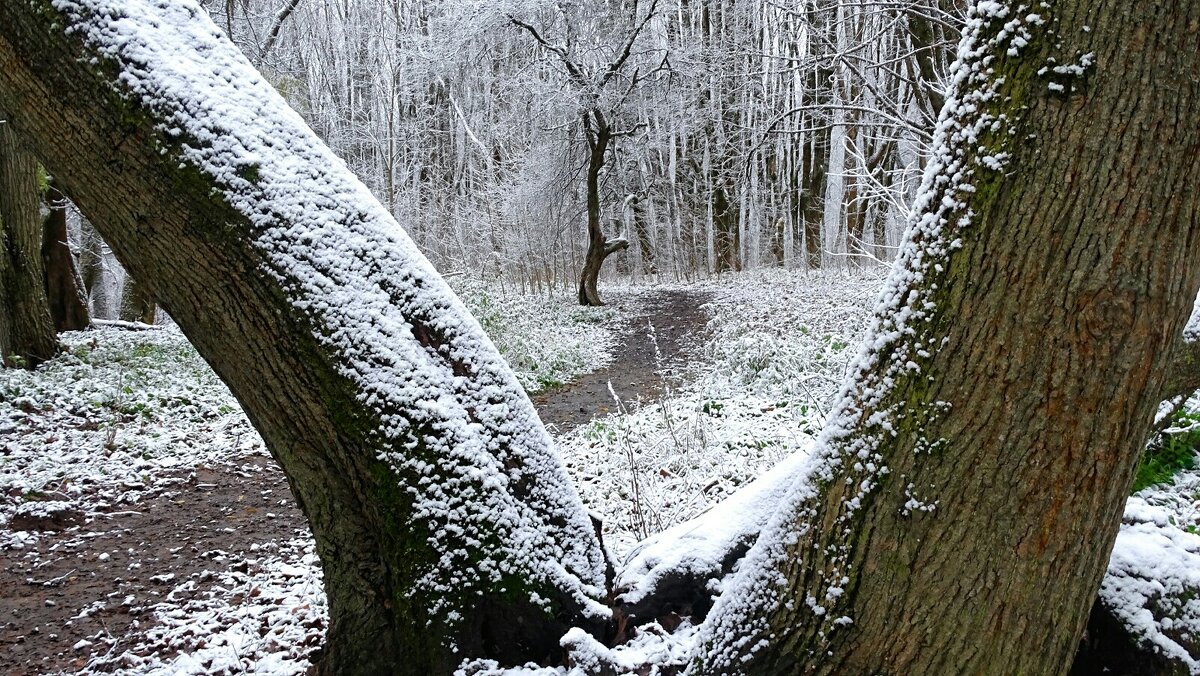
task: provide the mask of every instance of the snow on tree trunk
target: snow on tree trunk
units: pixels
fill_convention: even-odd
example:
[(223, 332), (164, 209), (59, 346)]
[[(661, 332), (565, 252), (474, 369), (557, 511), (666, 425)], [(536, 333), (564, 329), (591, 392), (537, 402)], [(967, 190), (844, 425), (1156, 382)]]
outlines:
[(11, 122), (0, 119), (0, 365), (33, 367), (54, 355), (58, 347), (44, 286), (41, 252), (42, 226), (39, 211), (38, 166), (35, 157), (19, 145)]
[(1200, 190), (1200, 127), (1184, 122), (1200, 105), (1200, 53), (1194, 47), (1200, 4), (1132, 4), (1118, 0), (1073, 0), (1034, 8), (987, 1), (973, 5), (954, 74), (954, 96), (937, 128), (932, 157), (901, 255), (832, 419), (804, 471), (709, 616), (695, 664), (695, 673), (1061, 673), (1069, 667), (1107, 562), (1142, 445), (1166, 384), (1166, 370), (1200, 282)]
[(487, 337), (399, 226), (190, 0), (35, 0), (2, 5), (0, 18), (0, 103), (49, 169), (100, 229), (129, 272), (146, 285), (232, 390), (284, 470), (315, 535), (330, 604), (330, 626), (321, 668), (331, 673), (447, 674), (464, 657), (484, 657), (511, 664), (540, 659), (559, 650), (558, 639), (569, 625), (593, 627), (606, 621), (603, 556), (591, 524), (531, 404)]

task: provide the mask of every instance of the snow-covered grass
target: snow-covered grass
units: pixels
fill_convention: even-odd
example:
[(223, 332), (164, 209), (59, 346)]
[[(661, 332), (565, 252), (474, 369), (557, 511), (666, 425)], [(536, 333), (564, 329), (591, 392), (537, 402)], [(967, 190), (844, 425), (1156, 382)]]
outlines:
[[(702, 287), (715, 295), (707, 309), (712, 316), (701, 361), (688, 366), (683, 374), (663, 373), (668, 393), (659, 401), (629, 410), (617, 405), (614, 412), (561, 437), (560, 446), (587, 506), (605, 516), (605, 543), (620, 561), (636, 542), (706, 510), (790, 454), (806, 448), (823, 424), (825, 415), (866, 322), (869, 302), (882, 280), (881, 274), (798, 274), (769, 271), (740, 276), (736, 284)], [(686, 385), (671, 387), (681, 374)]]
[[(1174, 434), (1182, 452), (1193, 456), (1190, 468), (1177, 467), (1173, 476), (1164, 472), (1154, 472), (1154, 478), (1162, 482), (1140, 489), (1127, 503), (1123, 520), (1100, 592), (1100, 599), (1137, 641), (1150, 650), (1162, 654), (1184, 666), (1192, 674), (1200, 674), (1200, 469), (1195, 469), (1196, 435), (1185, 427)], [(1200, 396), (1185, 403), (1184, 412), (1175, 421), (1190, 422), (1200, 418)], [(1150, 473), (1138, 473), (1147, 480)]]
[(611, 307), (581, 307), (573, 297), (558, 295), (545, 297), (498, 290), (475, 278), (458, 277), (451, 279), (451, 285), (486, 331), (515, 372), (521, 385), (530, 393), (567, 383), (580, 374), (596, 370), (608, 363), (614, 336), (613, 328), (619, 317)]
[[(134, 331), (107, 328), (61, 335), (66, 352), (32, 372), (16, 369), (0, 370), (0, 484), (8, 490), (0, 499), (0, 524), (6, 524), (24, 502), (50, 500), (64, 502), (84, 516), (139, 501), (148, 494), (178, 482), (197, 465), (222, 465), (249, 454), (266, 453), (260, 438), (249, 424), (234, 397), (176, 329)], [(35, 536), (31, 532), (0, 530), (0, 546), (10, 546)]]

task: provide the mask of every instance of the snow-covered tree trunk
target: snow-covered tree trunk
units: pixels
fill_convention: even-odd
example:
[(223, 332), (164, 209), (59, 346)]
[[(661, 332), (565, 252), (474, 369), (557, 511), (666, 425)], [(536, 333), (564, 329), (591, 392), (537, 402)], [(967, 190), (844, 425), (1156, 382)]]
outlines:
[(0, 4), (0, 106), (134, 275), (146, 285), (237, 397), (286, 475), (315, 535), (330, 605), (330, 628), (321, 667), (330, 673), (446, 674), (466, 656), (517, 664), (554, 654), (566, 627), (603, 624), (608, 612), (594, 600), (604, 595), (604, 561), (594, 530), (531, 404), (487, 337), (397, 224), (190, 0), (35, 0)]
[(0, 118), (0, 365), (19, 365), (31, 368), (53, 356), (58, 347), (44, 286), (41, 252), (42, 226), (39, 210), (38, 166), (35, 157), (19, 144), (11, 123)]
[(1194, 3), (1129, 3), (1122, 0), (1066, 0), (1032, 7), (991, 1), (974, 4), (955, 70), (953, 98), (937, 128), (932, 159), (899, 260), (831, 422), (795, 486), (708, 617), (696, 673), (780, 674), (907, 673), (1062, 673), (1069, 667), (1111, 549), (1142, 445), (1167, 384), (1166, 373), (1200, 282), (1200, 159), (1200, 127), (1186, 123), (1200, 107), (1200, 52), (1194, 46), (1200, 6)]

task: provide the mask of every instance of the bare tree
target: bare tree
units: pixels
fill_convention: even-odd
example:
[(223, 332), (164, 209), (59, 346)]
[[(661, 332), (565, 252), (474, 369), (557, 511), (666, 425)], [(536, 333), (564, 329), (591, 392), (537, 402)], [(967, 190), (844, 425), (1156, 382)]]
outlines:
[(587, 146), (585, 184), (588, 245), (578, 287), (578, 299), (581, 305), (603, 305), (597, 289), (598, 276), (606, 258), (616, 252), (628, 248), (630, 242), (625, 237), (607, 238), (603, 232), (600, 196), (600, 182), (612, 144), (618, 139), (633, 133), (630, 129), (614, 127), (628, 98), (645, 80), (669, 69), (667, 52), (659, 52), (657, 61), (644, 70), (644, 65), (632, 65), (631, 61), (640, 37), (655, 15), (658, 0), (652, 0), (643, 8), (637, 0), (625, 4), (630, 21), (611, 59), (595, 64), (586, 63), (577, 53), (570, 20), (563, 27), (563, 40), (552, 41), (543, 35), (542, 30), (516, 16), (509, 17), (513, 24), (527, 32), (544, 49), (558, 61), (580, 100), (579, 123)]

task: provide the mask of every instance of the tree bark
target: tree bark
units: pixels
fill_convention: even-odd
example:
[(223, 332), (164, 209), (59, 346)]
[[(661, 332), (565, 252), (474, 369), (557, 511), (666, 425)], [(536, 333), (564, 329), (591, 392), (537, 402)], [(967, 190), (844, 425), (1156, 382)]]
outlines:
[(35, 157), (20, 146), (10, 121), (0, 119), (0, 260), (0, 364), (32, 368), (53, 356), (58, 348), (44, 287), (41, 255), (42, 233), (39, 210), (38, 167)]
[(83, 282), (77, 270), (68, 240), (66, 212), (66, 198), (51, 183), (46, 196), (49, 212), (43, 223), (42, 258), (45, 274), (45, 287), (54, 328), (58, 332), (84, 330), (91, 324)]
[(1113, 544), (1140, 451), (1166, 385), (1167, 371), (1200, 282), (1200, 159), (1200, 127), (1180, 123), (1200, 107), (1200, 52), (1194, 48), (1200, 8), (1196, 3), (1132, 4), (1117, 0), (1071, 0), (1030, 10), (991, 2), (974, 7), (955, 72), (955, 100), (939, 123), (933, 157), (905, 244), (861, 354), (806, 474), (727, 587), (704, 628), (696, 673), (804, 673), (1063, 673), (1069, 668)]
[(146, 285), (233, 392), (284, 471), (315, 536), (329, 602), (330, 623), (321, 671), (359, 674), (448, 674), (466, 657), (488, 658), (510, 665), (553, 658), (567, 626), (598, 630), (606, 620), (603, 554), (588, 517), (527, 397), (484, 333), (387, 212), (283, 102), (192, 1), (160, 3), (143, 0), (36, 1), (0, 4), (0, 110), (12, 114), (14, 125), (100, 231), (130, 274)]
[(147, 292), (145, 286), (139, 283), (133, 275), (127, 273), (123, 287), (119, 317), (119, 320), (129, 322), (139, 322), (150, 325), (154, 324), (157, 309), (155, 301)]

